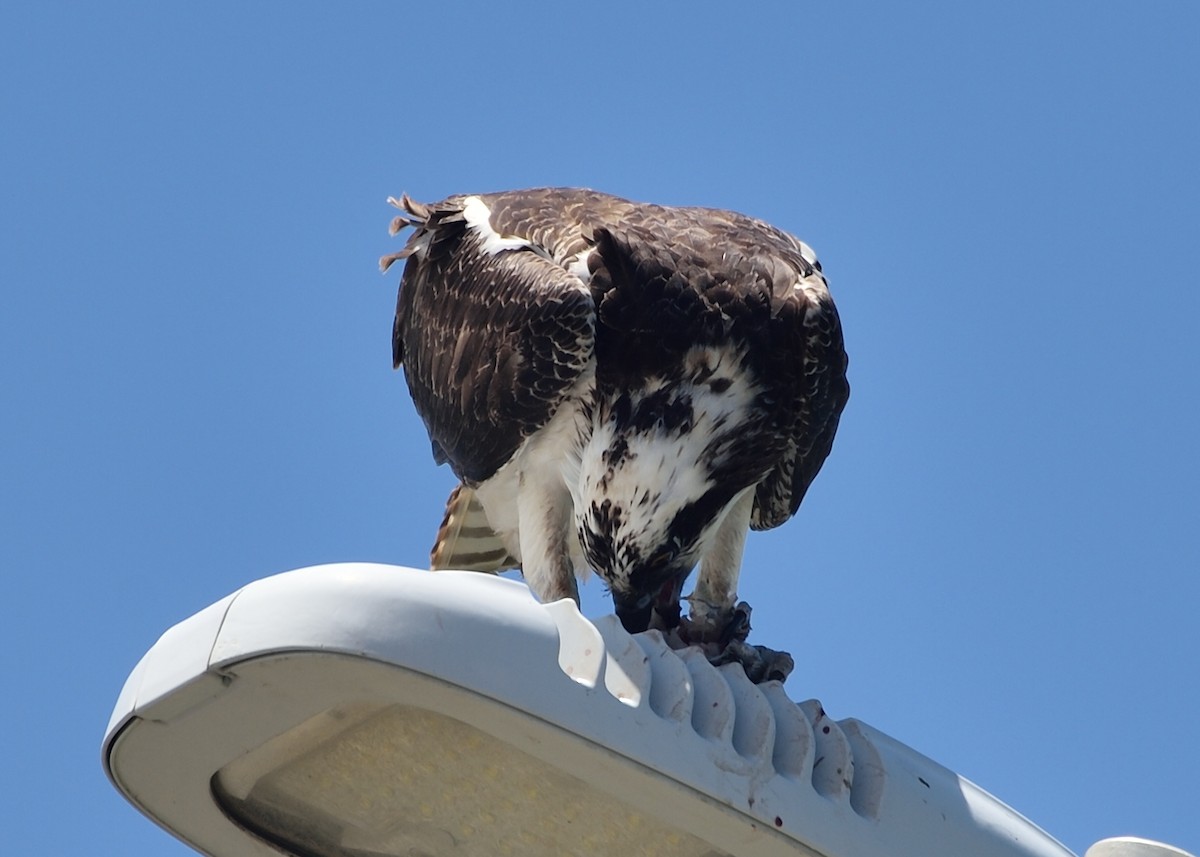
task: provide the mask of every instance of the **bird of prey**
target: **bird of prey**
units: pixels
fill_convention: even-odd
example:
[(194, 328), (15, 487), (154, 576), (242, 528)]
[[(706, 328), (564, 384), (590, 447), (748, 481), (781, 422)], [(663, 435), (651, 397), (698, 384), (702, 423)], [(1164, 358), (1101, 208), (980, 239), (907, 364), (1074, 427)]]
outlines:
[[(594, 569), (611, 591), (616, 613), (630, 633), (656, 627), (707, 647), (714, 660), (740, 660), (754, 679), (784, 678), (792, 665), (787, 654), (745, 645), (750, 610), (736, 596), (746, 531), (774, 528), (793, 516), (829, 453), (849, 391), (841, 326), (820, 265), (809, 246), (760, 220), (724, 210), (642, 204), (586, 189), (542, 188), (457, 196), (427, 206), (402, 196), (391, 232), (415, 229), (402, 250), (381, 260), (382, 269), (404, 259), (393, 332), (394, 366), (401, 367), (439, 463), (448, 463), (458, 478), (432, 556), (432, 567), (494, 571), (517, 567), (542, 601), (578, 597), (576, 578)], [(681, 589), (696, 563), (701, 566), (687, 617), (681, 617)]]

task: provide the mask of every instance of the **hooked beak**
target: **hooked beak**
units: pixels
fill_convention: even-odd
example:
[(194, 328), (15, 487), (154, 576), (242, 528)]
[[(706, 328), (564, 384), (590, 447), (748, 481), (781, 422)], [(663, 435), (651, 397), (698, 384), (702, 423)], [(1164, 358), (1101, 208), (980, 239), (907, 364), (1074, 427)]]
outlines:
[(657, 590), (638, 594), (613, 592), (615, 612), (628, 633), (639, 633), (651, 627), (666, 631), (677, 626), (680, 620), (680, 592), (690, 569), (684, 568), (666, 577)]
[(626, 631), (631, 634), (639, 633), (648, 629), (652, 615), (653, 595), (643, 595), (639, 597), (632, 597), (614, 592), (613, 595), (616, 614)]

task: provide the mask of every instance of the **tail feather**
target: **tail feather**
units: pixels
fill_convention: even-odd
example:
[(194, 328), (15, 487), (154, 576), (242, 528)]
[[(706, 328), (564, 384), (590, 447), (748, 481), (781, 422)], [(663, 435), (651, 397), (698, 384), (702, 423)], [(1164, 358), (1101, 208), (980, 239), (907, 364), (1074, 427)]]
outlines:
[(445, 515), (432, 550), (430, 560), (432, 570), (456, 569), (494, 573), (508, 569), (519, 568), (519, 564), (511, 555), (488, 521), (485, 511), (472, 489), (460, 484), (451, 493), (447, 501)]

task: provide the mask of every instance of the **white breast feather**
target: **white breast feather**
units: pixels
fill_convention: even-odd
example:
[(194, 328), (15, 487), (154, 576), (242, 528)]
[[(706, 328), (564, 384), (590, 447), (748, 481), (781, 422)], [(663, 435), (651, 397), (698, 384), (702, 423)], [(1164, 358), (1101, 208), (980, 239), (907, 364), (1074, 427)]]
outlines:
[(578, 482), (573, 493), (577, 516), (585, 514), (591, 503), (610, 499), (625, 510), (624, 525), (629, 533), (649, 533), (652, 521), (671, 521), (683, 507), (705, 494), (712, 485), (707, 468), (692, 464), (698, 461), (707, 443), (706, 432), (698, 431), (670, 437), (655, 433), (635, 433), (628, 437), (628, 455), (624, 464), (613, 472), (601, 486), (607, 471), (602, 455), (615, 441), (614, 426), (609, 423), (597, 428), (584, 451)]
[[(583, 450), (578, 479), (571, 488), (577, 515), (585, 514), (589, 503), (607, 498), (624, 508), (628, 533), (657, 532), (686, 505), (699, 499), (714, 486), (709, 474), (721, 464), (726, 450), (720, 446), (709, 448), (716, 436), (728, 433), (730, 441), (738, 437), (736, 428), (760, 389), (740, 366), (739, 356), (728, 349), (697, 346), (688, 353), (684, 364), (693, 367), (706, 366), (714, 370), (703, 383), (682, 382), (680, 393), (690, 395), (693, 405), (693, 423), (687, 432), (656, 431), (627, 433), (628, 454), (622, 464), (609, 473), (604, 454), (616, 442), (616, 427), (611, 420), (597, 424)], [(634, 409), (642, 397), (664, 387), (664, 380), (651, 377), (633, 396)], [(709, 386), (716, 379), (729, 379), (730, 385), (719, 393)]]

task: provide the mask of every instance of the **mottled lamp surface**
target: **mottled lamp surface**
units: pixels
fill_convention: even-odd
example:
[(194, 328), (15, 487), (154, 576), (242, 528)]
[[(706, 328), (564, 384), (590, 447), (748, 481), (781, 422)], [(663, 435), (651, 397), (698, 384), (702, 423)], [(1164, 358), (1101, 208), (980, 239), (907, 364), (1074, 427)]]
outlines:
[(333, 857), (370, 857), (381, 854), (414, 855), (457, 854), (466, 857), (502, 857), (533, 854), (614, 854), (659, 857), (716, 857), (720, 853), (707, 843), (593, 787), (583, 780), (451, 717), (410, 706), (394, 705), (381, 708), (335, 709), (297, 727), (278, 743), (255, 750), (220, 770), (213, 787), (218, 800), (230, 815), (265, 837), (299, 853)]

